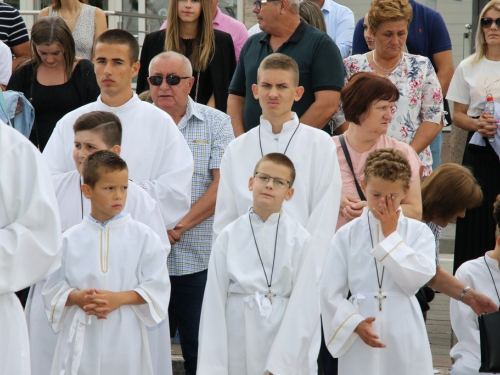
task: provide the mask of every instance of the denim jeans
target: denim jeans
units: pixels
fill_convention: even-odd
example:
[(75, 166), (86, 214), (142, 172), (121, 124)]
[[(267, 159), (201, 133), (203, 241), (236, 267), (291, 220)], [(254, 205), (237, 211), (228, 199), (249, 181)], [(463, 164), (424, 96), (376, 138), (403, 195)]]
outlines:
[(441, 131), (430, 144), (430, 147), (433, 160), (432, 169), (433, 171), (441, 165), (441, 153), (443, 138), (442, 131)]
[[(179, 334), (181, 347), (184, 360), (185, 375), (196, 375), (198, 347), (198, 337), (202, 304), (207, 278), (207, 270), (192, 274), (177, 276), (170, 276), (171, 286), (171, 297), (169, 307), (169, 320), (176, 323)], [(171, 323), (171, 332), (174, 333), (174, 328)]]

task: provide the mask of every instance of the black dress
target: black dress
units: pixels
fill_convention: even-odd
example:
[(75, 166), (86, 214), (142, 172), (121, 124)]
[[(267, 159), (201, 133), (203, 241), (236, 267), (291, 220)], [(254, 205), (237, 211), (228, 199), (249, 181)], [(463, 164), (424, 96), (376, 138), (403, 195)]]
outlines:
[(100, 91), (97, 83), (93, 65), (89, 60), (80, 60), (76, 66), (70, 79), (65, 84), (50, 86), (45, 86), (39, 83), (33, 73), (33, 65), (26, 65), (15, 71), (10, 79), (7, 89), (22, 92), (31, 103), (35, 110), (35, 121), (30, 136), (30, 141), (37, 146), (39, 146), (42, 151), (47, 143), (57, 122), (66, 114), (84, 105), (95, 101), (99, 95)]
[(483, 195), (483, 201), (481, 205), (473, 209), (466, 210), (465, 218), (457, 218), (456, 229), (454, 259), (454, 274), (460, 265), (469, 260), (475, 259), (485, 254), (486, 251), (494, 249), (495, 245), (495, 234), (496, 224), (493, 218), (493, 204), (500, 193), (500, 163), (499, 158), (487, 140), (485, 147), (470, 145), (469, 142), (474, 132), (469, 132), (467, 139), (467, 144), (464, 155), (462, 164), (472, 169), (474, 175), (482, 189)]
[[(236, 65), (233, 41), (230, 35), (222, 31), (214, 30), (215, 36), (215, 51), (212, 59), (209, 64), (208, 69), (204, 72), (200, 72), (198, 95), (196, 99), (198, 103), (206, 105), (213, 92), (215, 100), (215, 108), (223, 112), (227, 112), (227, 102), (229, 85), (231, 81)], [(164, 48), (166, 35), (166, 30), (161, 30), (146, 35), (142, 49), (136, 90), (137, 94), (149, 89), (149, 85), (147, 81), (149, 65), (151, 60), (160, 53), (164, 52)], [(198, 72), (193, 71), (193, 76), (196, 78), (189, 96), (195, 101)], [(192, 49), (192, 40), (183, 40), (188, 58)]]

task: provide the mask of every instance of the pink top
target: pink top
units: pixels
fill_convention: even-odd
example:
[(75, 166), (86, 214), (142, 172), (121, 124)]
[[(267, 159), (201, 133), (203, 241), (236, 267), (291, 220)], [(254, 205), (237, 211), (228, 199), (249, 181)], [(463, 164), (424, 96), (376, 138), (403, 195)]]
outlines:
[[(239, 58), (240, 52), (244, 44), (249, 37), (248, 32), (244, 24), (233, 18), (221, 12), (217, 6), (217, 13), (213, 20), (213, 25), (214, 29), (225, 32), (231, 35), (233, 42), (235, 50), (236, 59), (238, 62)], [(166, 20), (161, 27), (160, 30), (166, 29), (167, 23)]]
[[(399, 150), (408, 158), (412, 171), (411, 181), (420, 176), (420, 169), (423, 165), (415, 151), (411, 146), (401, 141), (396, 140), (385, 135), (381, 135), (377, 141), (370, 150), (361, 153), (356, 151), (351, 147), (345, 133), (344, 136), (358, 183), (364, 176), (364, 168), (367, 157), (374, 150), (382, 148), (393, 148)], [(337, 152), (337, 157), (341, 173), (342, 183), (342, 195), (349, 195), (359, 197), (351, 171), (348, 165), (338, 137), (334, 135), (333, 139), (335, 143)], [(340, 213), (337, 222), (337, 230), (348, 222)]]

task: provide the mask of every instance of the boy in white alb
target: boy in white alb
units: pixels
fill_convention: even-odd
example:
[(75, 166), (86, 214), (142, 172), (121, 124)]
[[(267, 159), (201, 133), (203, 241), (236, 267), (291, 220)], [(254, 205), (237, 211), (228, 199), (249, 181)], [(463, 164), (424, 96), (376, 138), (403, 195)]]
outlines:
[[(122, 128), (119, 118), (111, 112), (95, 111), (80, 116), (76, 121), (73, 127), (75, 135), (73, 157), (77, 170), (53, 176), (54, 185), (61, 218), (61, 226), (63, 232), (82, 221), (90, 212), (90, 202), (81, 192), (83, 160), (89, 155), (100, 150), (108, 150), (119, 155), (121, 148)], [(46, 375), (50, 372), (58, 335), (54, 333), (47, 319), (41, 294), (46, 278), (32, 287), (26, 304), (25, 313), (29, 331), (32, 366), (32, 375)], [(126, 203), (123, 212), (130, 213), (133, 219), (149, 226), (160, 238), (168, 256), (170, 246), (158, 205), (142, 188), (135, 184), (129, 184)], [(171, 367), (169, 336), (168, 324), (163, 324), (148, 330), (151, 348), (156, 348), (164, 354), (160, 356), (153, 355), (153, 367), (158, 375), (163, 374), (165, 370)]]
[(334, 142), (325, 132), (300, 123), (296, 114), (291, 111), (293, 103), (301, 98), (304, 88), (298, 86), (299, 78), (298, 66), (292, 58), (282, 54), (274, 53), (263, 60), (258, 70), (257, 84), (252, 87), (255, 98), (259, 99), (262, 110), (260, 125), (232, 141), (226, 150), (222, 159), (220, 170), (220, 177), (214, 221), (214, 241), (226, 226), (247, 212), (252, 203), (252, 196), (246, 187), (248, 177), (252, 174), (255, 164), (265, 155), (272, 152), (279, 152), (288, 156), (294, 164), (298, 178), (295, 187), (296, 192), (293, 200), (285, 202), (283, 208), (291, 217), (308, 230), (312, 237), (311, 249), (314, 253), (317, 276), (321, 276), (330, 241), (335, 231), (340, 203), (341, 183), (340, 172)]
[(271, 153), (262, 158), (256, 166), (248, 185), (253, 197), (253, 207), (221, 232), (213, 247), (208, 270), (208, 278), (203, 303), (200, 330), (197, 375), (233, 374), (238, 375), (260, 375), (270, 373), (276, 375), (311, 374), (308, 353), (320, 318), (314, 260), (310, 251), (311, 238), (307, 231), (282, 209), (282, 202), (292, 199), (295, 170), (289, 158), (279, 153)]
[[(430, 280), (435, 275), (435, 239), (428, 226), (417, 220), (406, 218), (400, 208), (400, 201), (408, 194), (411, 171), (408, 161), (400, 151), (392, 149), (380, 149), (371, 153), (366, 160), (363, 180), (361, 184), (368, 203), (360, 217), (344, 225), (334, 236), (325, 266), (325, 272), (320, 284), (320, 298), (325, 341), (330, 352), (335, 357), (339, 357), (339, 375), (420, 375), (433, 374), (432, 361), (425, 324), (415, 295), (416, 291)], [(346, 300), (349, 290), (353, 296)]]
[(91, 213), (79, 224), (63, 233), (63, 257), (61, 268), (50, 276), (42, 292), (48, 319), (55, 332), (60, 332), (51, 374), (111, 374), (150, 375), (154, 374), (146, 327), (154, 327), (165, 319), (168, 307), (169, 285), (165, 248), (152, 229), (122, 213), (126, 200), (128, 181), (127, 164), (117, 155), (108, 151), (98, 151), (84, 160), (82, 190), (86, 198), (91, 199)]

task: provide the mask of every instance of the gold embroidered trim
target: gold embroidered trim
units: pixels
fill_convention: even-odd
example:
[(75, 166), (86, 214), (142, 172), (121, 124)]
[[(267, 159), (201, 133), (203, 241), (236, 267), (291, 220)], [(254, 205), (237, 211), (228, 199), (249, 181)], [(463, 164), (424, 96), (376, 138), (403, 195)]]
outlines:
[(381, 258), (379, 262), (383, 262), (390, 253), (394, 251), (397, 247), (403, 243), (403, 240), (402, 240), (394, 246), (382, 259)]
[(149, 299), (150, 299), (154, 309), (158, 316), (163, 320), (165, 319), (158, 311), (155, 304), (153, 300), (149, 294), (148, 292), (141, 288), (138, 288), (145, 292)]
[(106, 254), (105, 267), (103, 267), (103, 260), (102, 237), (103, 231), (101, 228), (100, 237), (100, 262), (101, 272), (103, 273), (107, 273), (109, 269), (109, 263), (108, 265), (109, 259), (109, 240), (110, 230), (108, 227), (107, 232), (107, 247)]
[(328, 347), (335, 338), (339, 331), (343, 326), (351, 317), (355, 315), (359, 315), (359, 313), (352, 313), (352, 314), (348, 316), (345, 320), (338, 328), (334, 334), (331, 340), (328, 342), (327, 347)]
[(68, 288), (60, 294), (56, 302), (53, 307), (51, 317), (51, 326), (53, 325), (54, 321), (54, 317), (56, 308), (61, 298), (68, 290), (72, 289), (73, 288)]

